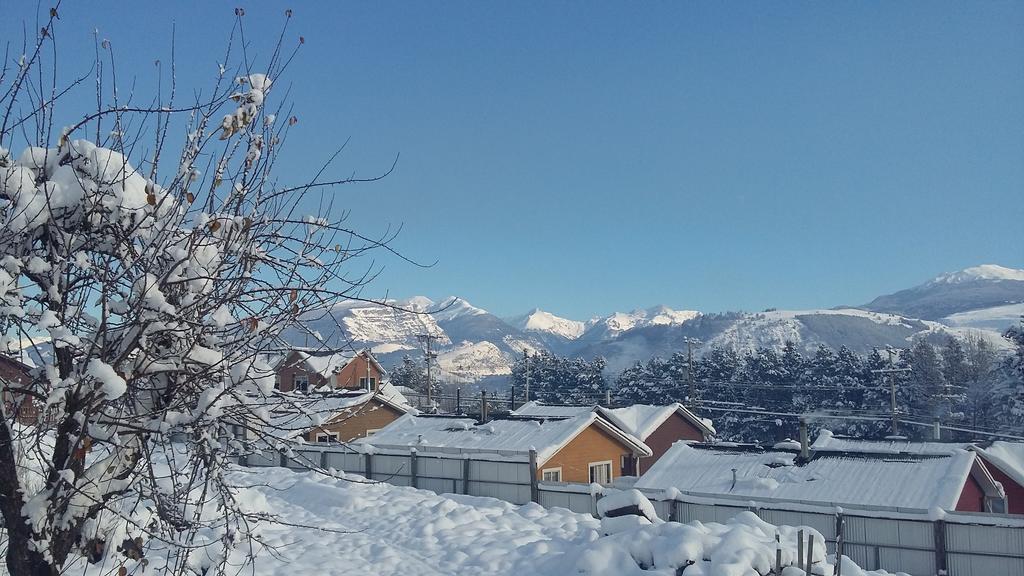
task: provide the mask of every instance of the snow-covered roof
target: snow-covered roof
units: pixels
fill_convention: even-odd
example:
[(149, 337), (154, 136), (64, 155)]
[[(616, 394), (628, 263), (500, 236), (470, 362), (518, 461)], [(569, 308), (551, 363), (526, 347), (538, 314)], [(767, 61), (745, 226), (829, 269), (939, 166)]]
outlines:
[(809, 448), (814, 451), (822, 451), (856, 453), (937, 455), (954, 453), (958, 451), (972, 449), (973, 443), (961, 442), (918, 441), (901, 438), (878, 440), (867, 440), (850, 438), (834, 435), (830, 430), (821, 430), (816, 440)]
[[(965, 483), (975, 465), (976, 453), (963, 450), (942, 454), (883, 454), (817, 453), (807, 462), (797, 465), (797, 453), (782, 451), (753, 451), (712, 446), (698, 446), (678, 442), (635, 483), (637, 488), (663, 489), (672, 487), (687, 492), (714, 495), (732, 495), (748, 498), (771, 498), (834, 505), (931, 510), (935, 507), (950, 510), (955, 509)], [(736, 472), (735, 484), (733, 480), (733, 468)]]
[(678, 413), (704, 433), (709, 434), (716, 433), (709, 420), (701, 418), (677, 402), (664, 406), (639, 404), (620, 408), (608, 408), (596, 406), (568, 406), (544, 404), (536, 401), (530, 401), (517, 408), (512, 414), (545, 418), (556, 417), (573, 417), (596, 411), (627, 433), (644, 440), (673, 414)]
[(534, 448), (537, 452), (538, 464), (546, 461), (592, 424), (597, 426), (639, 454), (648, 456), (652, 453), (647, 446), (637, 439), (621, 431), (592, 411), (575, 417), (543, 419), (516, 417), (493, 420), (480, 425), (470, 418), (405, 415), (378, 431), (374, 435), (358, 442), (379, 447), (428, 447), (466, 449), (478, 452), (526, 452)]
[[(314, 428), (328, 423), (335, 418), (373, 400), (404, 413), (412, 410), (406, 398), (388, 383), (382, 383), (376, 392), (332, 392), (304, 394), (276, 392), (267, 399), (259, 414), (268, 425), (268, 433), (282, 438), (294, 438)], [(372, 405), (366, 410), (373, 410), (378, 408)]]
[(638, 404), (632, 406), (620, 408), (599, 408), (600, 412), (621, 428), (633, 435), (644, 440), (666, 421), (670, 416), (677, 413), (699, 429), (702, 433), (710, 435), (716, 433), (710, 421), (699, 417), (679, 403), (673, 403), (666, 406), (662, 406)]
[(350, 362), (360, 356), (365, 356), (377, 369), (383, 376), (387, 373), (369, 350), (351, 351), (340, 351), (332, 353), (319, 353), (315, 350), (295, 349), (294, 353), (297, 357), (299, 362), (304, 362), (310, 370), (325, 377), (329, 377), (341, 370)]
[(977, 447), (976, 450), (981, 454), (983, 459), (1000, 470), (1020, 485), (1024, 486), (1024, 443), (1018, 442), (995, 441), (986, 447)]
[(542, 403), (538, 401), (530, 401), (525, 403), (511, 413), (515, 415), (546, 418), (552, 417), (557, 418), (565, 418), (578, 416), (595, 411), (594, 405), (577, 405), (573, 406), (561, 405), (551, 405)]

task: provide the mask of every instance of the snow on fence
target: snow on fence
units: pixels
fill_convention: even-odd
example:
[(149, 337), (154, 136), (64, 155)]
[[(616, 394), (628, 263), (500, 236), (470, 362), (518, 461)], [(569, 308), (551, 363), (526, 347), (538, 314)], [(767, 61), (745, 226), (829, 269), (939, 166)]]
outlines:
[[(734, 497), (643, 489), (661, 519), (686, 523), (692, 521), (725, 523), (740, 512), (750, 511), (773, 525), (808, 526), (819, 531), (826, 540), (829, 553), (835, 553), (837, 548), (863, 569), (902, 572), (915, 576), (1024, 576), (1024, 519), (1018, 516), (958, 513), (933, 514), (917, 510), (826, 507), (766, 498), (755, 501)], [(240, 464), (250, 466), (281, 466), (299, 470), (315, 467), (330, 468), (397, 485), (411, 486), (436, 492), (492, 497), (518, 504), (534, 501), (546, 507), (560, 507), (581, 513), (596, 514), (600, 493), (589, 485), (537, 482), (535, 454), (519, 452), (479, 452), (438, 448), (401, 451), (337, 445), (309, 444), (286, 455), (270, 449), (242, 456)]]
[(397, 485), (410, 486), (439, 493), (451, 493), (498, 498), (515, 504), (524, 504), (536, 500), (536, 478), (535, 453), (454, 450), (439, 448), (400, 451), (341, 445), (310, 444), (301, 448), (293, 449), (289, 455), (270, 449), (247, 454), (240, 459), (240, 464), (250, 466), (280, 466), (303, 471), (312, 467), (330, 468)]

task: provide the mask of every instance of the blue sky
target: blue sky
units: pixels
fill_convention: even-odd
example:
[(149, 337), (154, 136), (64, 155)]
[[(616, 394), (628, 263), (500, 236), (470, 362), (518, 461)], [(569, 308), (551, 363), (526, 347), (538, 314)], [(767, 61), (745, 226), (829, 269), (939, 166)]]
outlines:
[[(352, 138), (336, 174), (380, 172), (401, 154), (396, 173), (380, 183), (337, 190), (355, 225), (370, 232), (398, 223), (405, 227), (394, 246), (413, 259), (438, 264), (424, 270), (381, 255), (385, 270), (368, 294), (459, 296), (502, 316), (538, 307), (575, 319), (658, 304), (709, 311), (821, 307), (860, 303), (942, 273), (986, 262), (1024, 269), (1024, 4), (1017, 2), (926, 2), (731, 3), (483, 2), (408, 3), (354, 2), (295, 3), (289, 37), (305, 36), (305, 44), (286, 78), (300, 123), (292, 135), (280, 175), (299, 182), (347, 138)], [(94, 26), (113, 43), (122, 79), (134, 74), (139, 92), (152, 85), (154, 59), (168, 60), (172, 22), (177, 25), (179, 82), (192, 89), (210, 85), (238, 3), (98, 2), (62, 6), (61, 40), (64, 73), (88, 68)], [(245, 18), (254, 51), (271, 49), (285, 6), (252, 3)], [(21, 19), (9, 14), (0, 25), (0, 38), (19, 38)]]

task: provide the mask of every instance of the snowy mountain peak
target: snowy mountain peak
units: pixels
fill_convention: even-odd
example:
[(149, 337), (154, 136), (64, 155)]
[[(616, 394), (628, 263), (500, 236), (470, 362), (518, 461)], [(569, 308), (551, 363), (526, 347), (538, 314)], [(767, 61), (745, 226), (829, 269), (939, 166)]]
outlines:
[(429, 312), (434, 316), (437, 321), (449, 321), (462, 316), (473, 316), (487, 314), (486, 310), (474, 306), (464, 299), (456, 296), (450, 296), (430, 308)]
[(986, 264), (968, 268), (955, 272), (943, 274), (930, 281), (927, 285), (944, 284), (954, 284), (982, 280), (992, 280), (999, 281), (1003, 280), (1020, 281), (1024, 281), (1024, 270), (1009, 268), (993, 264)]
[(521, 330), (554, 334), (573, 341), (583, 333), (587, 325), (583, 322), (562, 318), (548, 312), (536, 308), (527, 315), (510, 320), (513, 325)]
[(691, 310), (682, 310), (680, 311), (674, 310), (664, 305), (659, 305), (646, 310), (647, 315), (646, 318), (648, 324), (657, 325), (665, 324), (670, 325), (677, 325), (692, 319), (700, 315), (700, 312)]
[(409, 310), (420, 312), (428, 310), (434, 306), (434, 302), (430, 298), (423, 296), (414, 296), (403, 300), (396, 300), (395, 303), (398, 307)]
[(598, 319), (594, 324), (602, 327), (606, 332), (605, 336), (613, 336), (635, 328), (654, 325), (666, 325), (673, 326), (682, 324), (699, 316), (701, 312), (689, 310), (676, 311), (664, 305), (660, 305), (649, 308), (636, 310), (628, 313), (618, 312), (604, 318)]

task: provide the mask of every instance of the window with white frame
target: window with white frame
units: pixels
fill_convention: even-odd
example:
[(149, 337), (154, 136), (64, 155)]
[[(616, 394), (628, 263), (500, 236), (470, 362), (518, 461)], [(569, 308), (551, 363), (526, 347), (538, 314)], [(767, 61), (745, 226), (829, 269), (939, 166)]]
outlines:
[(293, 389), (297, 391), (307, 392), (309, 387), (309, 380), (308, 375), (302, 374), (295, 374), (293, 383), (294, 383)]
[(589, 478), (591, 483), (606, 484), (610, 484), (612, 479), (612, 461), (589, 463)]
[(561, 482), (562, 472), (562, 467), (557, 467), (555, 468), (542, 469), (542, 481), (549, 482)]
[(339, 438), (337, 433), (321, 433), (316, 433), (316, 442), (323, 443), (337, 443)]
[(367, 429), (366, 434), (364, 434), (368, 437), (371, 436), (380, 430), (379, 428), (377, 429)]
[(376, 387), (376, 377), (359, 377), (359, 384), (360, 388), (369, 391), (373, 391)]

